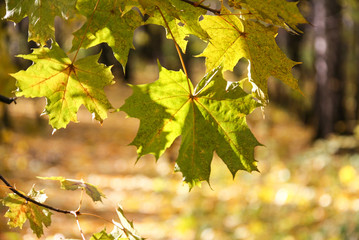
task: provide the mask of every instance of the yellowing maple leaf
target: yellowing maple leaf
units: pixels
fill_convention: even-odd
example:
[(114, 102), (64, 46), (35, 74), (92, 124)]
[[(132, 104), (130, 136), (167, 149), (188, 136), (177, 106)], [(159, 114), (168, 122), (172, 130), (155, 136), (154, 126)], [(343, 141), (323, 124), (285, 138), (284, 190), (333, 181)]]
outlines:
[(292, 75), (291, 70), (297, 63), (287, 58), (286, 56), (276, 44), (275, 39), (277, 32), (275, 27), (266, 27), (257, 22), (251, 21), (241, 21), (236, 15), (227, 15), (223, 16), (205, 16), (200, 23), (203, 28), (207, 31), (211, 38), (207, 47), (200, 56), (206, 57), (206, 67), (208, 71), (223, 63), (223, 71), (228, 70), (232, 71), (234, 67), (242, 57), (249, 61), (248, 74), (248, 78), (257, 94), (256, 96), (265, 102), (268, 98), (267, 89), (267, 81), (270, 76), (276, 77), (295, 90), (300, 91), (297, 81)]
[[(9, 218), (8, 225), (12, 227), (18, 227), (22, 228), (23, 224), (29, 219), (31, 229), (39, 238), (43, 233), (43, 225), (47, 227), (51, 225), (51, 212), (45, 208), (28, 201), (14, 193), (12, 193), (5, 197), (2, 201), (5, 206), (10, 208), (7, 211), (4, 216)], [(40, 203), (44, 203), (47, 197), (43, 191), (36, 191), (33, 187), (27, 196), (32, 199)]]
[(35, 97), (46, 97), (47, 103), (45, 111), (49, 116), (49, 122), (54, 129), (65, 128), (70, 121), (77, 122), (77, 112), (82, 103), (94, 116), (94, 118), (101, 122), (107, 117), (107, 111), (112, 108), (107, 98), (103, 89), (105, 86), (113, 83), (113, 77), (110, 68), (98, 63), (99, 55), (94, 55), (72, 62), (58, 45), (54, 43), (51, 49), (45, 47), (36, 49), (30, 55), (18, 55), (25, 59), (31, 60), (35, 63), (25, 71), (21, 71), (12, 75), (17, 81), (18, 91), (16, 96)]

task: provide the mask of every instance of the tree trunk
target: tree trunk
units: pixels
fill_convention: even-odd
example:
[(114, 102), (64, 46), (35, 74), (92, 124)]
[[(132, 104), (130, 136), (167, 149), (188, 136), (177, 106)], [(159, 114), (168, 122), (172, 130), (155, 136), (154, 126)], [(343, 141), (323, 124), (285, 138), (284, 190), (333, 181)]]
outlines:
[(344, 97), (344, 81), (342, 71), (343, 52), (342, 45), (341, 6), (338, 0), (313, 0), (314, 20), (313, 26), (315, 35), (314, 39), (315, 57), (316, 82), (317, 84), (315, 104), (315, 113), (317, 124), (317, 137), (323, 138), (336, 131), (342, 132), (344, 130), (340, 128), (340, 121), (344, 120), (343, 95)]

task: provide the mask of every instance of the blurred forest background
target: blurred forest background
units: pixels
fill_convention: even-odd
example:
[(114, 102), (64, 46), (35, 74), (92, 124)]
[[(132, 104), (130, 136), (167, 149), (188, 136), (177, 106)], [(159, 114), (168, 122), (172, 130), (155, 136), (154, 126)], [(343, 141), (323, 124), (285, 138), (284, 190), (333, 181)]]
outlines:
[[(39, 117), (46, 102), (42, 99), (18, 99), (16, 105), (0, 104), (0, 172), (19, 189), (26, 192), (35, 184), (37, 189), (45, 188), (49, 198), (46, 203), (54, 206), (73, 210), (77, 208), (80, 197), (79, 193), (60, 190), (58, 184), (37, 179), (36, 176), (62, 176), (75, 179), (81, 178), (100, 187), (107, 196), (103, 204), (93, 204), (86, 199), (82, 211), (97, 214), (109, 220), (116, 218), (114, 209), (119, 202), (144, 238), (160, 240), (215, 239), (229, 240), (236, 239), (314, 239), (359, 239), (359, 27), (359, 0), (301, 0), (299, 4), (301, 11), (310, 24), (300, 26), (305, 34), (297, 35), (281, 31), (277, 37), (277, 42), (290, 58), (303, 64), (294, 67), (293, 72), (298, 79), (304, 96), (295, 93), (275, 79), (269, 81), (270, 104), (265, 109), (265, 120), (259, 108), (248, 119), (249, 125), (260, 142), (267, 147), (257, 147), (256, 152), (260, 173), (239, 172), (234, 180), (224, 165), (215, 157), (212, 167), (211, 186), (204, 184), (188, 193), (188, 187), (182, 184), (180, 174), (172, 173), (180, 138), (156, 164), (153, 156), (142, 157), (136, 165), (136, 149), (132, 146), (127, 146), (135, 136), (139, 124), (139, 120), (126, 118), (123, 112), (112, 113), (102, 126), (91, 121), (91, 115), (81, 108), (79, 112), (79, 124), (72, 124), (53, 135), (45, 117)], [(162, 27), (147, 25), (136, 30), (134, 40), (135, 50), (131, 51), (125, 75), (108, 46), (103, 44), (90, 50), (91, 54), (102, 51), (100, 62), (113, 66), (116, 84), (105, 89), (114, 107), (120, 107), (132, 92), (126, 83), (138, 84), (152, 82), (158, 77), (157, 59), (168, 69), (179, 70), (180, 64), (173, 43), (165, 38), (165, 31)], [(8, 74), (28, 67), (31, 62), (16, 58), (16, 54), (28, 54), (36, 44), (27, 41), (27, 18), (18, 24), (1, 21), (0, 36), (0, 94), (10, 97), (14, 96), (15, 82)], [(46, 230), (44, 239), (80, 238), (75, 220), (71, 217), (54, 213), (52, 226)], [(206, 45), (200, 40), (190, 37), (188, 51), (184, 56), (190, 77), (194, 81), (201, 80), (205, 70), (203, 58), (194, 58)], [(71, 34), (84, 20), (80, 18), (66, 22), (59, 18), (55, 20), (57, 42), (67, 51), (71, 45)], [(27, 225), (22, 229), (10, 230), (6, 224), (7, 219), (0, 217), (0, 240), (36, 239)], [(86, 235), (101, 230), (105, 225), (109, 231), (113, 227), (102, 219), (82, 215), (80, 222)], [(246, 63), (240, 62), (233, 73), (225, 73), (228, 80), (237, 80), (246, 74)], [(0, 2), (0, 16), (5, 16), (4, 0)], [(8, 191), (4, 186), (0, 186), (0, 197), (4, 197)], [(0, 207), (1, 216), (6, 212), (5, 207)], [(211, 1), (205, 1), (215, 7)]]

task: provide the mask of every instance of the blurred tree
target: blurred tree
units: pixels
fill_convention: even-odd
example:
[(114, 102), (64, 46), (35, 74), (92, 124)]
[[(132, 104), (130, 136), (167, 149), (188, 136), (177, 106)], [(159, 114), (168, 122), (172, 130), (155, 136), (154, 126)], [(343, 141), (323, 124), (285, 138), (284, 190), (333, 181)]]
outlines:
[(344, 48), (342, 34), (342, 6), (338, 0), (316, 0), (312, 2), (314, 19), (313, 17), (314, 33), (315, 68), (316, 74), (315, 78), (317, 86), (316, 90), (314, 114), (317, 122), (317, 137), (322, 138), (335, 131), (342, 132), (346, 131), (345, 127), (341, 127), (340, 123), (345, 120), (345, 109), (343, 105), (345, 80), (343, 73)]
[(346, 43), (347, 49), (346, 57), (345, 62), (345, 76), (347, 80), (346, 85), (345, 92), (345, 116), (347, 123), (348, 127), (350, 130), (354, 129), (357, 124), (357, 120), (359, 119), (359, 76), (359, 71), (358, 67), (359, 63), (359, 2), (355, 0), (342, 0), (343, 8), (343, 15), (344, 39)]
[[(12, 80), (8, 74), (10, 72), (15, 70), (15, 69), (12, 63), (11, 63), (7, 49), (6, 38), (7, 38), (6, 31), (7, 24), (5, 23), (1, 23), (0, 34), (0, 57), (1, 61), (0, 70), (0, 94), (10, 97), (12, 95), (11, 90), (12, 92), (15, 88), (14, 81)], [(11, 123), (8, 111), (6, 104), (1, 104), (0, 107), (0, 114), (1, 118), (0, 123), (0, 128), (6, 127), (7, 128), (11, 126)]]

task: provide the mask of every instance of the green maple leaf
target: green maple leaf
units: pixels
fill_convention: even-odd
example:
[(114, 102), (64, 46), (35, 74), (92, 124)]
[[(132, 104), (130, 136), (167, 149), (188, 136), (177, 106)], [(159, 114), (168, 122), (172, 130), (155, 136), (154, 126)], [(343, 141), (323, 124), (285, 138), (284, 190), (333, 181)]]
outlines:
[[(235, 83), (230, 83), (224, 80), (218, 67), (204, 77), (194, 90), (191, 84), (187, 82), (186, 77), (182, 71), (170, 71), (160, 67), (160, 76), (156, 82), (144, 85), (132, 86), (133, 95), (129, 97), (121, 108), (131, 117), (140, 118), (140, 127), (136, 137), (131, 144), (136, 146), (139, 157), (148, 154), (152, 154), (158, 159), (177, 137), (182, 135), (182, 141), (177, 162), (176, 170), (182, 172), (185, 181), (192, 187), (200, 181), (209, 181), (211, 163), (214, 150), (219, 155), (233, 175), (239, 170), (253, 171), (257, 170), (254, 158), (254, 147), (260, 145), (254, 137), (246, 123), (246, 116), (259, 105)], [(192, 97), (190, 92), (194, 92)]]
[(29, 40), (33, 40), (44, 45), (48, 39), (54, 39), (54, 20), (56, 16), (67, 18), (72, 17), (75, 11), (75, 6), (76, 0), (68, 0), (64, 1), (60, 0), (6, 0), (6, 14), (4, 18), (18, 23), (27, 16), (29, 17)]
[(113, 83), (113, 77), (110, 68), (98, 63), (99, 55), (90, 56), (76, 61), (72, 64), (72, 62), (57, 44), (52, 44), (52, 49), (44, 48), (34, 49), (33, 53), (26, 55), (19, 55), (19, 57), (33, 61), (34, 65), (30, 66), (26, 71), (20, 71), (12, 75), (17, 81), (17, 85), (19, 89), (16, 96), (35, 97), (46, 97), (47, 103), (45, 111), (49, 116), (49, 122), (54, 129), (65, 128), (70, 121), (77, 122), (77, 112), (82, 103), (94, 116), (94, 118), (101, 122), (107, 117), (107, 111), (112, 108), (107, 98), (103, 89), (105, 86)]
[(115, 240), (115, 238), (111, 235), (105, 232), (107, 231), (103, 230), (101, 232), (91, 235), (93, 236), (89, 239), (92, 240)]
[(127, 3), (123, 0), (118, 1), (106, 0), (101, 0), (95, 10), (96, 1), (90, 0), (77, 0), (77, 6), (79, 13), (87, 17), (88, 21), (81, 29), (74, 34), (73, 47), (72, 49), (74, 50), (80, 47), (89, 48), (99, 44), (105, 42), (111, 47), (117, 60), (125, 67), (130, 49), (134, 47), (132, 42), (133, 40), (133, 34), (135, 29), (143, 24), (142, 19), (138, 12), (137, 12), (128, 8), (132, 7), (131, 2)]
[(93, 236), (89, 239), (92, 240), (144, 240), (144, 238), (140, 237), (137, 232), (134, 228), (133, 223), (127, 219), (121, 206), (119, 204), (116, 210), (117, 213), (119, 218), (119, 222), (113, 221), (114, 226), (113, 230), (109, 233), (107, 233), (105, 229), (98, 233), (91, 235)]
[(307, 23), (306, 19), (302, 15), (299, 10), (297, 6), (298, 2), (289, 2), (286, 0), (271, 0), (267, 1), (259, 0), (229, 0), (229, 5), (235, 8), (243, 10), (243, 9), (247, 10), (251, 14), (244, 14), (243, 16), (250, 19), (253, 18), (275, 25), (280, 26), (288, 30), (294, 30), (297, 32), (303, 32), (297, 28), (297, 24), (303, 24)]
[(124, 212), (121, 206), (119, 204), (116, 210), (117, 213), (119, 218), (119, 222), (117, 222), (113, 220), (114, 226), (115, 224), (113, 231), (109, 234), (115, 238), (116, 239), (121, 240), (119, 239), (138, 240), (144, 240), (144, 238), (140, 237), (135, 229), (134, 230), (133, 222), (128, 220), (124, 214)]
[(249, 61), (248, 74), (248, 78), (252, 85), (257, 97), (265, 102), (268, 98), (267, 89), (267, 81), (270, 76), (276, 77), (295, 90), (300, 92), (297, 80), (292, 76), (291, 69), (298, 63), (288, 59), (275, 42), (275, 37), (278, 30), (274, 27), (266, 27), (257, 22), (251, 21), (242, 21), (236, 16), (230, 15), (224, 16), (207, 16), (200, 22), (202, 27), (207, 31), (211, 38), (207, 47), (200, 56), (206, 57), (206, 65), (207, 71), (223, 63), (223, 71), (228, 70), (232, 71), (234, 67), (242, 57)]
[[(149, 15), (150, 17), (146, 22), (146, 24), (155, 24), (163, 26), (167, 31), (167, 38), (172, 39), (170, 32), (171, 31), (176, 41), (184, 53), (186, 51), (187, 41), (187, 37), (191, 34), (195, 35), (203, 40), (207, 40), (209, 37), (205, 30), (203, 30), (199, 23), (199, 19), (202, 15), (206, 14), (206, 10), (196, 7), (182, 1), (178, 0), (171, 0), (167, 1), (155, 0), (151, 1), (143, 0), (138, 0), (138, 5), (135, 5), (142, 10), (143, 14)], [(171, 29), (166, 29), (169, 27)]]
[(94, 202), (98, 201), (102, 201), (101, 197), (105, 197), (105, 196), (100, 190), (98, 187), (92, 184), (85, 182), (82, 180), (67, 179), (63, 177), (59, 176), (61, 177), (38, 177), (38, 178), (46, 180), (52, 180), (59, 181), (61, 185), (61, 189), (70, 190), (74, 191), (75, 190), (80, 189), (84, 189), (86, 193)]
[[(22, 228), (23, 225), (28, 219), (30, 223), (30, 227), (39, 238), (43, 233), (43, 226), (49, 227), (51, 223), (51, 212), (45, 208), (37, 205), (33, 203), (26, 200), (14, 193), (12, 193), (5, 197), (2, 201), (5, 206), (10, 208), (7, 211), (4, 216), (9, 218), (8, 225), (11, 227), (18, 227)], [(40, 203), (44, 203), (47, 197), (42, 190), (37, 192), (33, 187), (27, 196), (32, 199)]]

